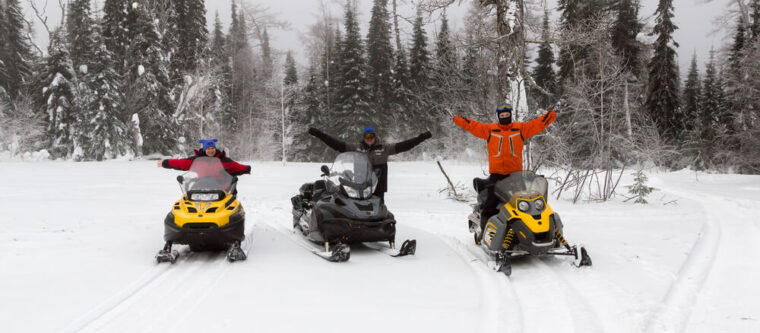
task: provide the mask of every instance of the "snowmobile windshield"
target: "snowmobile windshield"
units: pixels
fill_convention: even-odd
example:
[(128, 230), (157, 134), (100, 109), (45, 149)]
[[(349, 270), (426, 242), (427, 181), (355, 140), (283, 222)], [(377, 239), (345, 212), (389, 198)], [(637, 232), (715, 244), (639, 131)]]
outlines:
[(548, 183), (545, 178), (530, 171), (518, 171), (511, 174), (496, 184), (494, 189), (495, 193), (500, 200), (507, 202), (517, 193), (528, 193), (540, 195), (546, 198), (548, 190)]
[(212, 201), (221, 200), (224, 196), (224, 192), (229, 191), (234, 178), (225, 170), (220, 160), (215, 157), (197, 157), (193, 162), (188, 172), (182, 175), (183, 179), (182, 186), (189, 199), (195, 201)]
[(338, 155), (335, 160), (329, 174), (328, 180), (337, 187), (340, 186), (346, 193), (349, 197), (357, 199), (366, 199), (371, 197), (374, 191), (378, 181), (368, 158), (364, 153), (354, 152), (346, 152)]

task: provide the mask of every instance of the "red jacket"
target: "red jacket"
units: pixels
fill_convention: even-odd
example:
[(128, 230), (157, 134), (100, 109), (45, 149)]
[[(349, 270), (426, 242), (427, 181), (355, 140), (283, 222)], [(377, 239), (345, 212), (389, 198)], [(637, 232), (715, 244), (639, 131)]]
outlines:
[(489, 172), (492, 174), (499, 174), (506, 175), (516, 171), (523, 170), (523, 163), (522, 156), (524, 141), (546, 129), (556, 118), (556, 114), (552, 109), (544, 115), (529, 122), (514, 122), (507, 125), (502, 125), (498, 123), (493, 123), (485, 124), (466, 118), (455, 116), (453, 120), (456, 125), (468, 131), (475, 136), (487, 140), (487, 145), (489, 157)]
[[(214, 157), (216, 157), (220, 159), (225, 170), (231, 175), (235, 176), (245, 174), (250, 174), (251, 166), (238, 163), (227, 157), (224, 151), (218, 151)], [(184, 159), (167, 159), (162, 161), (162, 167), (180, 170), (189, 170), (195, 158), (206, 155), (200, 155), (204, 152), (196, 150), (194, 151), (195, 155)]]

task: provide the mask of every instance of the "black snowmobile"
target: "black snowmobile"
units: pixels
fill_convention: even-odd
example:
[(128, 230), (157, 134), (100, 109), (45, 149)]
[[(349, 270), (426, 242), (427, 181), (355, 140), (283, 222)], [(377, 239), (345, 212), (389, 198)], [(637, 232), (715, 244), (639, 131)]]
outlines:
[(406, 240), (398, 251), (395, 250), (395, 227), (396, 221), (380, 198), (373, 194), (378, 182), (378, 178), (365, 154), (358, 152), (346, 152), (338, 155), (330, 169), (325, 164), (321, 168), (323, 179), (302, 185), (298, 195), (291, 198), (293, 206), (293, 226), (296, 232), (302, 234), (308, 241), (325, 246), (323, 250), (313, 246), (313, 252), (323, 258), (334, 262), (347, 261), (350, 257), (349, 244), (388, 241), (390, 247), (379, 247), (375, 244), (367, 244), (369, 247), (394, 256), (402, 256), (416, 253), (416, 240)]
[(530, 171), (519, 171), (511, 174), (493, 185), (493, 190), (499, 202), (497, 214), (485, 217), (486, 220), (481, 221), (482, 205), (487, 196), (488, 187), (485, 179), (474, 178), (474, 189), (479, 193), (478, 202), (469, 218), (470, 231), (474, 233), (474, 242), (482, 247), (495, 261), (495, 269), (508, 275), (512, 274), (510, 257), (519, 256), (565, 255), (574, 257), (574, 264), (579, 267), (593, 264), (583, 245), (572, 246), (565, 240), (562, 231), (563, 225), (558, 213), (554, 212), (547, 202), (548, 183), (545, 178)]
[(237, 178), (227, 173), (219, 159), (215, 157), (197, 157), (193, 162), (188, 172), (176, 178), (183, 193), (182, 198), (174, 203), (172, 209), (167, 215), (164, 221), (165, 230), (164, 237), (166, 243), (164, 247), (156, 256), (157, 262), (169, 262), (174, 263), (179, 255), (178, 251), (172, 249), (172, 244), (184, 244), (189, 245), (191, 251), (197, 252), (204, 251), (227, 251), (227, 257), (229, 261), (245, 260), (247, 256), (241, 248), (241, 243), (245, 238), (245, 214), (242, 206), (236, 197)]

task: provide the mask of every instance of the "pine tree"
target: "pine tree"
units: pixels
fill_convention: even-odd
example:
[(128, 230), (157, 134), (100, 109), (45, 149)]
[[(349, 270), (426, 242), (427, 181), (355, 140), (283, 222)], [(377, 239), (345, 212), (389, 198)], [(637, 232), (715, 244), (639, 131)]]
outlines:
[(678, 47), (672, 36), (677, 27), (672, 23), (673, 11), (672, 0), (660, 0), (656, 11), (657, 19), (652, 33), (657, 36), (654, 46), (654, 54), (649, 64), (649, 81), (645, 107), (650, 113), (661, 134), (665, 140), (671, 140), (677, 138), (683, 128), (682, 123), (682, 117), (679, 113), (678, 91), (679, 87), (678, 71), (674, 47)]
[(92, 34), (94, 45), (85, 81), (88, 89), (91, 93), (86, 96), (82, 96), (84, 109), (80, 111), (81, 116), (78, 122), (79, 133), (77, 133), (78, 141), (82, 143), (84, 149), (83, 158), (90, 160), (99, 160), (114, 158), (132, 152), (128, 126), (120, 117), (119, 103), (123, 100), (121, 94), (121, 76), (114, 70), (113, 55), (105, 45), (98, 26), (95, 26)]
[(419, 11), (413, 27), (412, 47), (410, 50), (410, 76), (415, 92), (418, 92), (427, 88), (430, 74), (430, 57), (427, 48), (427, 40), (426, 33), (423, 26), (423, 21), (421, 13)]
[(714, 162), (715, 151), (716, 140), (720, 131), (720, 122), (726, 111), (725, 106), (725, 98), (721, 81), (715, 65), (714, 51), (711, 51), (710, 59), (705, 68), (705, 75), (702, 84), (702, 94), (699, 101), (700, 115), (701, 138), (703, 150), (702, 157), (707, 162)]
[(285, 68), (284, 73), (285, 71), (285, 77), (283, 83), (287, 86), (293, 85), (298, 83), (298, 79), (295, 61), (290, 50), (286, 55)]
[(74, 144), (72, 134), (72, 126), (75, 126), (76, 116), (73, 109), (76, 101), (76, 78), (67, 46), (65, 30), (59, 28), (52, 34), (44, 67), (40, 74), (41, 95), (36, 100), (48, 118), (46, 119), (47, 137), (49, 141), (47, 145), (52, 156), (60, 158), (70, 157), (74, 150)]
[(127, 15), (131, 2), (130, 0), (105, 0), (103, 11), (103, 37), (108, 50), (112, 53), (116, 71), (122, 74), (126, 69), (126, 62), (127, 48), (130, 42), (127, 29)]
[(31, 68), (34, 58), (30, 45), (25, 34), (25, 22), (18, 0), (6, 0), (5, 8), (5, 26), (4, 33), (6, 34), (4, 50), (0, 55), (5, 66), (5, 75), (7, 78), (5, 82), (5, 89), (10, 98), (14, 99), (23, 92), (25, 85), (29, 83), (31, 74)]
[[(337, 104), (341, 106), (341, 110), (334, 117), (334, 127), (327, 130), (337, 133), (354, 133), (359, 132), (363, 126), (370, 126), (377, 127), (379, 123), (377, 116), (369, 108), (366, 78), (366, 66), (363, 51), (363, 47), (358, 24), (356, 20), (354, 9), (349, 2), (346, 6), (344, 23), (345, 29), (345, 37), (340, 48), (340, 77), (343, 83), (339, 88)], [(360, 118), (362, 122), (357, 122)]]
[[(533, 78), (536, 84), (551, 93), (556, 94), (556, 89), (557, 79), (553, 67), (555, 59), (551, 45), (549, 42), (550, 37), (549, 24), (549, 16), (548, 11), (545, 11), (543, 21), (542, 36), (543, 42), (539, 47), (535, 65), (533, 72)], [(552, 102), (553, 98), (540, 93), (540, 95), (537, 100), (539, 106), (547, 106)]]
[(4, 61), (7, 57), (6, 53), (6, 41), (8, 37), (6, 29), (5, 10), (3, 5), (0, 1), (0, 103), (4, 102), (8, 97), (6, 89), (9, 83), (8, 79), (9, 81), (6, 65)]
[(752, 10), (751, 19), (752, 20), (749, 31), (752, 39), (753, 40), (757, 39), (760, 34), (760, 0), (752, 0), (751, 6)]
[[(300, 98), (297, 104), (301, 107), (292, 113), (291, 122), (297, 125), (301, 125), (305, 128), (309, 126), (321, 128), (324, 122), (319, 119), (320, 115), (324, 115), (324, 108), (322, 92), (320, 79), (321, 75), (317, 73), (316, 68), (312, 65), (309, 69), (309, 80), (300, 93)], [(334, 155), (334, 152), (327, 153), (325, 146), (317, 139), (309, 135), (294, 135), (289, 153), (289, 159), (312, 162), (327, 160), (326, 156)], [(293, 130), (292, 133), (304, 133)]]
[(157, 153), (170, 154), (176, 150), (176, 145), (180, 128), (173, 114), (175, 106), (170, 94), (172, 89), (169, 74), (169, 65), (166, 61), (166, 57), (161, 48), (161, 41), (157, 33), (156, 20), (143, 4), (136, 2), (129, 8), (127, 20), (128, 37), (130, 41), (126, 62), (128, 70), (127, 79), (127, 94), (125, 98), (129, 103), (129, 114), (137, 113), (140, 118), (140, 128), (143, 138), (143, 151), (147, 153)]
[(367, 66), (368, 64), (367, 80), (369, 84), (369, 90), (372, 95), (372, 108), (378, 112), (384, 112), (390, 108), (390, 104), (393, 92), (392, 83), (392, 74), (391, 70), (393, 61), (393, 51), (390, 40), (390, 28), (389, 13), (387, 9), (387, 0), (374, 0), (367, 38)]
[(739, 19), (737, 23), (736, 31), (733, 44), (732, 45), (729, 58), (729, 64), (732, 72), (736, 72), (740, 70), (740, 62), (742, 55), (742, 51), (744, 47), (745, 43), (745, 36), (746, 32), (745, 27), (745, 23), (742, 15), (739, 15)]
[(178, 39), (179, 41), (177, 53), (176, 55), (179, 59), (180, 67), (183, 72), (192, 72), (198, 66), (207, 43), (208, 33), (206, 26), (206, 10), (203, 0), (175, 0), (174, 5), (176, 9)]
[(269, 81), (272, 77), (272, 70), (273, 66), (272, 49), (271, 51), (269, 36), (265, 26), (261, 35), (261, 48), (263, 65), (262, 70), (262, 77), (264, 81)]
[(625, 186), (629, 189), (629, 193), (634, 196), (625, 201), (636, 198), (635, 203), (647, 204), (646, 197), (654, 190), (656, 190), (656, 188), (645, 185), (648, 180), (642, 169), (637, 171), (638, 172), (633, 173), (635, 183), (633, 185)]
[(91, 61), (93, 49), (96, 47), (93, 37), (93, 28), (95, 24), (91, 17), (90, 0), (74, 0), (68, 6), (66, 25), (70, 47), (70, 54), (73, 65), (78, 74), (85, 74), (87, 71), (87, 66)]
[(684, 129), (685, 133), (690, 137), (689, 133), (693, 133), (694, 129), (701, 128), (701, 123), (695, 123), (696, 120), (700, 119), (700, 101), (702, 90), (697, 65), (696, 52), (693, 56), (686, 81), (684, 87), (682, 100), (684, 120), (685, 118)]
[(236, 124), (237, 120), (230, 104), (231, 74), (230, 59), (227, 42), (218, 13), (218, 11), (215, 16), (215, 21), (213, 34), (210, 43), (210, 61), (212, 66), (218, 77), (214, 93), (214, 102), (215, 108), (219, 110), (220, 118), (220, 124), (222, 128), (220, 135), (222, 141), (227, 142), (227, 137), (228, 133), (233, 132), (237, 128)]
[(616, 4), (617, 17), (612, 29), (612, 45), (616, 52), (623, 60), (623, 69), (638, 77), (640, 73), (641, 67), (639, 59), (639, 55), (641, 52), (641, 44), (636, 40), (636, 36), (641, 32), (643, 26), (638, 20), (638, 12), (641, 5), (635, 0), (622, 0)]
[(436, 71), (439, 78), (445, 78), (452, 79), (456, 76), (458, 69), (457, 59), (455, 46), (452, 43), (448, 25), (448, 21), (445, 15), (441, 18), (441, 24), (440, 29), (436, 43)]

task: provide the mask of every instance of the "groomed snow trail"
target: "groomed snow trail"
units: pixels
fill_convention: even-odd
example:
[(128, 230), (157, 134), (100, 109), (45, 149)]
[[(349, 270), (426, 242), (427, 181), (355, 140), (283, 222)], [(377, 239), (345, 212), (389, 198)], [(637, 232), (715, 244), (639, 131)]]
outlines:
[[(319, 178), (319, 164), (253, 163), (253, 175), (240, 177), (239, 198), (246, 210), (248, 260), (229, 264), (224, 253), (189, 253), (184, 245), (176, 248), (183, 253), (176, 265), (155, 263), (154, 255), (163, 245), (163, 218), (179, 195), (175, 180), (178, 171), (157, 168), (154, 161), (112, 161), (96, 163), (43, 162), (39, 163), (0, 163), (1, 200), (5, 207), (0, 234), (0, 319), (4, 332), (131, 331), (154, 332), (246, 331), (269, 332), (332, 332), (358, 328), (366, 332), (643, 332), (651, 325), (663, 323), (675, 331), (702, 332), (760, 332), (760, 307), (755, 299), (760, 258), (760, 176), (704, 175), (695, 183), (690, 175), (671, 173), (654, 176), (652, 185), (663, 190), (650, 196), (650, 205), (636, 205), (617, 199), (609, 202), (572, 204), (565, 198), (549, 200), (554, 210), (562, 214), (566, 238), (573, 244), (584, 243), (595, 266), (575, 268), (566, 257), (515, 259), (511, 278), (489, 269), (486, 255), (474, 245), (466, 224), (469, 204), (451, 201), (439, 190), (447, 185), (435, 162), (391, 162), (387, 203), (397, 220), (397, 240), (418, 239), (417, 255), (395, 258), (360, 245), (353, 247), (350, 262), (329, 264), (293, 242), (290, 198), (302, 184)], [(455, 183), (470, 185), (472, 177), (481, 176), (482, 166), (450, 162), (445, 168)], [(715, 237), (712, 265), (691, 264), (693, 255), (703, 259), (696, 246)], [(689, 305), (661, 321), (654, 316), (670, 302)], [(719, 229), (704, 229), (705, 223), (712, 221)], [(626, 175), (620, 184), (631, 184)], [(682, 273), (693, 271), (691, 280)], [(701, 289), (692, 287), (701, 279)]]
[[(698, 175), (682, 174), (680, 178), (667, 184), (661, 180), (656, 180), (657, 186), (667, 186), (667, 192), (684, 199), (696, 202), (701, 206), (703, 226), (698, 239), (659, 308), (653, 315), (649, 322), (648, 332), (676, 332), (700, 330), (725, 330), (725, 325), (714, 325), (715, 321), (707, 318), (715, 318), (743, 331), (757, 331), (760, 327), (760, 306), (746, 289), (756, 283), (758, 276), (738, 265), (735, 258), (741, 258), (749, 263), (760, 263), (760, 233), (757, 227), (759, 219), (756, 209), (760, 204), (760, 190), (727, 180), (709, 178), (700, 181)], [(716, 190), (711, 191), (705, 190), (712, 184), (724, 185)]]

